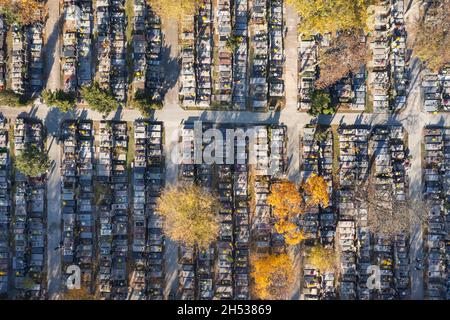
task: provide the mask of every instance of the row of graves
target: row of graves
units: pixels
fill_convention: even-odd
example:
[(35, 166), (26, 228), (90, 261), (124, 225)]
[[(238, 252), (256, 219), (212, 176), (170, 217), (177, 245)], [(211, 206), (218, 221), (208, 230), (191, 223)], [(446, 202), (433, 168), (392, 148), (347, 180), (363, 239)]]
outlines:
[[(179, 266), (178, 275), (178, 283), (177, 298), (183, 300), (195, 300), (197, 291), (197, 282), (196, 269), (197, 251), (195, 248), (186, 246), (182, 244), (178, 247), (178, 262)], [(182, 159), (179, 169), (179, 179), (184, 183), (192, 184), (196, 182), (196, 165), (194, 161), (196, 152), (195, 147), (196, 144), (194, 140), (194, 129), (193, 125), (187, 123), (182, 126), (180, 135)]]
[(230, 47), (232, 39), (238, 41), (238, 39), (230, 38), (233, 36), (232, 5), (231, 0), (217, 0), (217, 10), (214, 10), (214, 24), (216, 25), (214, 43), (217, 38), (217, 46), (215, 49), (214, 55), (218, 57), (218, 62), (214, 67), (215, 69), (214, 74), (218, 76), (214, 80), (214, 102), (222, 106), (231, 106), (232, 100), (232, 88), (233, 74), (232, 70), (233, 66), (233, 54), (234, 48)]
[(93, 29), (93, 12), (92, 1), (88, 0), (64, 0), (63, 5), (64, 21), (62, 33), (63, 46), (62, 49), (62, 60), (61, 69), (63, 80), (63, 90), (66, 92), (75, 92), (78, 86), (89, 85), (92, 81), (91, 64), (92, 66), (92, 41), (91, 36)]
[(98, 0), (95, 5), (96, 13), (95, 31), (97, 32), (96, 51), (97, 49), (97, 80), (102, 88), (112, 91), (117, 101), (124, 102), (127, 96), (127, 75), (126, 56), (127, 52), (126, 31), (126, 25), (125, 0)]
[(199, 107), (206, 108), (210, 107), (212, 95), (212, 66), (213, 62), (212, 58), (213, 52), (213, 26), (212, 0), (201, 0), (198, 6), (198, 10), (194, 16), (184, 16), (181, 25), (180, 39), (181, 51), (181, 83), (179, 95), (180, 102), (183, 107)]
[[(370, 143), (370, 151), (373, 155), (374, 159), (374, 167), (372, 179), (374, 186), (375, 199), (383, 199), (383, 205), (377, 206), (378, 210), (385, 210), (392, 212), (400, 208), (402, 203), (406, 202), (406, 191), (408, 187), (408, 183), (406, 177), (405, 162), (407, 158), (404, 145), (405, 137), (405, 130), (400, 126), (378, 126), (373, 128)], [(372, 235), (374, 242), (372, 257), (372, 262), (379, 266), (381, 275), (380, 289), (370, 291), (370, 298), (389, 300), (400, 298), (404, 299), (408, 297), (409, 293), (409, 256), (408, 252), (409, 248), (409, 238), (403, 234), (398, 234), (394, 238), (381, 234)]]
[(434, 73), (430, 71), (426, 71), (422, 79), (422, 93), (424, 100), (424, 109), (426, 112), (449, 111), (450, 109), (450, 66), (446, 66), (441, 69), (439, 73)]
[(372, 64), (372, 83), (374, 111), (379, 112), (391, 111), (395, 112), (403, 108), (406, 103), (406, 90), (408, 82), (408, 70), (406, 60), (406, 33), (404, 21), (404, 0), (383, 0), (377, 8), (375, 19), (375, 29), (373, 33), (372, 46), (373, 53)]
[(43, 36), (44, 26), (40, 21), (34, 24), (27, 26), (22, 26), (15, 24), (11, 25), (12, 41), (12, 47), (10, 73), (11, 81), (11, 89), (17, 94), (33, 96), (35, 94), (40, 92), (43, 86)]
[(408, 78), (407, 73), (408, 71), (406, 63), (406, 34), (404, 18), (404, 0), (391, 0), (391, 17), (392, 21), (391, 32), (391, 68), (392, 90), (392, 95), (393, 103), (392, 107), (393, 111), (399, 110), (405, 107), (406, 101), (406, 90)]
[(239, 39), (237, 46), (233, 54), (233, 63), (232, 104), (234, 109), (241, 110), (245, 110), (247, 107), (247, 97), (248, 89), (247, 72), (248, 68), (247, 64), (248, 58), (248, 45), (249, 41), (248, 36), (248, 0), (235, 0), (233, 13), (234, 13), (233, 22), (234, 22), (233, 35)]
[(269, 42), (268, 7), (268, 0), (251, 0), (251, 27), (250, 31), (251, 39), (251, 51), (253, 54), (250, 58), (250, 86), (251, 108), (255, 111), (264, 111), (268, 102), (268, 91), (269, 87), (268, 83), (269, 59)]
[(101, 145), (100, 143), (99, 157), (103, 158), (102, 162), (99, 161), (98, 172), (98, 179), (106, 186), (105, 190), (110, 190), (109, 195), (103, 203), (101, 214), (111, 227), (110, 247), (105, 243), (102, 244), (105, 249), (101, 254), (106, 253), (99, 258), (104, 260), (105, 279), (109, 280), (105, 289), (110, 289), (106, 293), (106, 298), (114, 300), (125, 300), (128, 295), (128, 268), (129, 264), (128, 257), (129, 253), (128, 232), (128, 217), (129, 199), (127, 158), (128, 148), (128, 126), (126, 122), (120, 121), (104, 121), (99, 123)]
[[(195, 264), (194, 268), (196, 275), (195, 299), (202, 300), (211, 300), (214, 296), (215, 281), (214, 276), (215, 276), (214, 263), (216, 252), (216, 248), (214, 244), (212, 244), (206, 248), (201, 248), (199, 247), (195, 248), (196, 253), (194, 263)], [(211, 192), (213, 188), (213, 166), (206, 164), (198, 164), (195, 169), (195, 179), (193, 182)], [(203, 130), (205, 130), (212, 126), (211, 124), (203, 124)], [(220, 234), (223, 235), (223, 228), (220, 229)], [(212, 141), (204, 141), (205, 144)], [(225, 229), (225, 236), (227, 232)]]
[(226, 0), (218, 0), (217, 3), (218, 8), (215, 12), (215, 23), (217, 26), (216, 30), (217, 47), (214, 53), (218, 58), (218, 62), (215, 66), (215, 74), (219, 76), (214, 85), (214, 103), (220, 106), (231, 108), (235, 110), (245, 110), (247, 106), (247, 92), (248, 88), (247, 73), (248, 47), (248, 0), (238, 0), (234, 1)]
[(62, 150), (61, 183), (62, 190), (61, 194), (62, 226), (62, 262), (63, 274), (66, 279), (72, 272), (68, 266), (77, 265), (80, 269), (81, 283), (90, 293), (93, 289), (95, 250), (94, 237), (95, 233), (94, 210), (94, 171), (93, 167), (94, 157), (94, 143), (93, 122), (84, 120), (80, 121), (71, 120), (63, 123), (61, 129)]
[(6, 69), (7, 61), (7, 55), (6, 38), (7, 30), (6, 26), (6, 22), (3, 16), (4, 15), (0, 15), (0, 91), (3, 91), (6, 87), (7, 67)]
[(277, 100), (281, 99), (284, 95), (285, 88), (284, 87), (283, 71), (284, 61), (284, 45), (283, 40), (285, 32), (284, 28), (283, 7), (283, 0), (271, 0), (269, 3), (269, 42), (270, 48), (268, 76), (269, 86), (269, 98), (274, 101), (270, 101), (270, 107), (275, 107), (277, 104)]
[(298, 104), (297, 109), (300, 111), (308, 111), (311, 106), (311, 93), (314, 88), (317, 75), (317, 69), (316, 67), (318, 59), (318, 46), (314, 37), (307, 37), (303, 35), (299, 35), (299, 43), (300, 43), (298, 55), (299, 62), (298, 67)]
[(133, 23), (132, 46), (133, 51), (132, 55), (133, 61), (133, 94), (139, 93), (142, 94), (145, 90), (153, 100), (160, 100), (161, 69), (160, 71), (162, 42), (161, 21), (159, 17), (153, 12), (145, 0), (133, 0), (133, 7), (134, 11), (133, 18)]
[(264, 111), (269, 101), (269, 108), (274, 108), (279, 105), (280, 100), (284, 95), (283, 64), (284, 66), (284, 48), (283, 37), (284, 33), (283, 4), (283, 0), (252, 0), (251, 23), (251, 44), (253, 55), (251, 59), (250, 90), (250, 94), (253, 98), (251, 101), (252, 110), (259, 111)]
[[(267, 200), (271, 191), (271, 185), (278, 180), (284, 178), (286, 167), (284, 163), (280, 170), (273, 169), (285, 162), (286, 127), (282, 126), (270, 127), (257, 127), (257, 140), (255, 148), (256, 160), (255, 164), (252, 168), (254, 195), (254, 202), (252, 202), (250, 220), (251, 248), (256, 256), (263, 256), (272, 253), (277, 254), (285, 252), (285, 243), (284, 236), (278, 233), (274, 227), (272, 209)], [(272, 158), (272, 153), (275, 149), (275, 155), (281, 154), (283, 161), (275, 160), (277, 157)], [(279, 137), (283, 141), (281, 145), (284, 149), (282, 150), (278, 149), (279, 141)], [(278, 137), (274, 139), (273, 130)]]
[[(12, 250), (13, 295), (17, 299), (40, 299), (44, 297), (46, 288), (46, 272), (45, 268), (46, 254), (46, 204), (45, 200), (46, 188), (46, 175), (35, 177), (26, 176), (17, 170), (14, 179), (15, 188), (14, 201), (14, 214), (12, 226), (12, 237), (13, 241)], [(32, 145), (42, 151), (44, 147), (44, 128), (42, 122), (38, 119), (18, 117), (14, 127), (14, 152), (16, 157)]]
[(10, 177), (10, 172), (11, 168), (9, 142), (9, 124), (6, 119), (0, 113), (0, 297), (6, 297), (8, 293), (9, 282), (10, 262), (10, 244), (9, 239), (10, 239), (11, 207), (10, 190), (11, 192)]
[(450, 173), (448, 163), (450, 152), (450, 128), (427, 126), (424, 130), (424, 140), (425, 148), (424, 160), (425, 196), (429, 205), (426, 216), (426, 231), (424, 237), (424, 248), (425, 254), (424, 258), (425, 276), (425, 298), (432, 300), (446, 300), (450, 299), (450, 279), (448, 271), (450, 246), (450, 215), (448, 214)]
[[(222, 208), (220, 215), (221, 220), (219, 237), (217, 243), (217, 252), (215, 290), (215, 299), (225, 300), (229, 299), (234, 300), (245, 300), (249, 299), (249, 241), (250, 237), (249, 220), (249, 196), (248, 192), (249, 170), (247, 154), (248, 147), (245, 141), (238, 140), (233, 140), (233, 145), (227, 145), (232, 141), (226, 141), (224, 146), (223, 153), (225, 155), (232, 150), (234, 156), (232, 163), (226, 162), (224, 157), (224, 164), (217, 165), (217, 183), (216, 187), (219, 195)], [(225, 129), (221, 133), (225, 135)]]
[[(376, 209), (392, 211), (399, 207), (406, 199), (406, 193), (408, 186), (406, 175), (407, 155), (405, 148), (405, 130), (400, 126), (393, 126), (389, 127), (379, 126), (373, 128), (353, 126), (349, 127), (343, 127), (338, 128), (339, 140), (339, 175), (338, 208), (339, 218), (336, 235), (339, 244), (341, 271), (340, 287), (339, 294), (341, 299), (379, 300), (406, 299), (409, 295), (409, 239), (404, 235), (399, 234), (394, 237), (382, 234), (374, 234), (370, 232), (368, 221), (369, 210), (376, 210), (366, 201), (379, 201), (383, 199), (383, 206)], [(372, 287), (367, 285), (369, 278), (374, 271), (372, 264), (378, 266), (380, 277), (379, 285)], [(364, 193), (368, 193), (374, 199), (366, 199)]]
[(366, 181), (369, 175), (369, 158), (368, 145), (370, 132), (368, 127), (352, 126), (340, 126), (338, 130), (339, 152), (338, 161), (339, 167), (337, 181), (340, 188), (337, 192), (337, 200), (338, 220), (336, 232), (336, 248), (340, 255), (340, 274), (338, 294), (339, 298), (343, 300), (368, 299), (366, 283), (367, 275), (366, 265), (370, 263), (370, 235), (366, 226), (367, 216), (367, 204), (363, 201), (355, 201), (355, 194), (360, 183)]
[(156, 210), (157, 202), (164, 184), (163, 137), (163, 123), (140, 120), (135, 122), (134, 127), (135, 155), (133, 165), (133, 182), (132, 231), (133, 237), (132, 241), (133, 272), (131, 277), (129, 299), (134, 300), (148, 299), (153, 300), (163, 300), (165, 269), (165, 261), (164, 257), (165, 247), (165, 239), (162, 228), (163, 218)]
[(391, 88), (390, 75), (390, 48), (391, 9), (389, 4), (389, 0), (383, 0), (377, 8), (377, 11), (375, 15), (375, 23), (372, 42), (372, 74), (371, 87), (373, 98), (374, 112), (384, 112), (389, 110), (390, 102), (390, 92)]
[(106, 121), (101, 121), (98, 125), (96, 146), (97, 163), (96, 167), (97, 171), (96, 188), (100, 189), (103, 194), (96, 200), (98, 223), (98, 234), (97, 238), (98, 244), (98, 260), (99, 267), (97, 285), (98, 283), (98, 291), (103, 299), (110, 299), (112, 296), (111, 292), (113, 283), (112, 269), (113, 257), (113, 229), (114, 231), (113, 218), (111, 189), (113, 160), (113, 139), (111, 123)]
[[(314, 174), (321, 176), (325, 179), (328, 187), (328, 193), (330, 196), (329, 207), (315, 206), (311, 207), (303, 214), (299, 223), (300, 227), (307, 238), (305, 245), (310, 246), (315, 244), (317, 238), (323, 246), (334, 249), (334, 244), (337, 219), (333, 205), (333, 134), (330, 129), (325, 127), (307, 126), (303, 130), (300, 149), (301, 151), (301, 181), (304, 183)], [(334, 272), (326, 272), (322, 273), (311, 265), (304, 266), (304, 281), (303, 294), (305, 299), (331, 299), (335, 298), (335, 276)]]
[[(180, 265), (179, 276), (179, 297), (184, 300), (190, 300), (233, 299), (233, 280), (232, 276), (233, 248), (233, 182), (232, 165), (224, 164), (211, 165), (207, 164), (198, 164), (193, 161), (195, 154), (194, 129), (191, 123), (185, 123), (182, 129), (181, 138), (183, 147), (182, 152), (182, 161), (180, 175), (181, 180), (190, 183), (195, 183), (210, 191), (214, 190), (213, 179), (217, 170), (217, 187), (222, 207), (220, 214), (220, 225), (218, 241), (206, 248), (189, 248), (182, 245), (179, 249), (179, 261)], [(212, 124), (203, 124), (202, 131), (211, 128)], [(205, 145), (212, 141), (204, 141)]]

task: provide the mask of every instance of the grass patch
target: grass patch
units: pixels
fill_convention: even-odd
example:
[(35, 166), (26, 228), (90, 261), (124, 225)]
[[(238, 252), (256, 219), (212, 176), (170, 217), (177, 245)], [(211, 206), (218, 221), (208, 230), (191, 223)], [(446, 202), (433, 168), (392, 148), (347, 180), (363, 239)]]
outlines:
[(340, 153), (339, 146), (339, 140), (338, 131), (337, 133), (338, 126), (336, 125), (332, 125), (331, 128), (332, 133), (333, 137), (333, 175), (334, 185), (338, 186), (339, 184), (338, 174), (339, 170), (339, 161), (338, 161)]
[(131, 166), (134, 160), (135, 152), (135, 148), (134, 129), (133, 122), (129, 122), (127, 123), (128, 131), (128, 136), (129, 138), (127, 152), (127, 167), (130, 171), (131, 170)]

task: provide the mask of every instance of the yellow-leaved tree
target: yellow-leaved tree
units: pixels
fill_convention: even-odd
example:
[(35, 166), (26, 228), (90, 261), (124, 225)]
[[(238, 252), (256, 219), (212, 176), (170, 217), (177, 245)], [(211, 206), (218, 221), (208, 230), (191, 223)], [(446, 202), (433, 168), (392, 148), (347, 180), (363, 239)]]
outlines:
[(251, 276), (254, 282), (253, 292), (256, 297), (260, 299), (269, 299), (273, 300), (278, 299), (289, 299), (289, 290), (293, 282), (294, 276), (294, 270), (292, 261), (288, 255), (283, 253), (284, 254), (272, 254), (264, 256), (251, 256), (251, 265), (252, 267)]
[(175, 186), (167, 187), (163, 192), (157, 203), (157, 211), (165, 218), (164, 223), (164, 231), (171, 239), (190, 247), (198, 245), (201, 248), (206, 248), (217, 238), (219, 231), (219, 225), (218, 214), (221, 207), (218, 198), (204, 188), (193, 184), (180, 184)]
[(166, 20), (171, 20), (182, 21), (184, 16), (191, 16), (195, 14), (196, 7), (199, 5), (200, 1), (198, 0), (146, 0), (150, 6), (161, 19)]
[(312, 174), (306, 181), (302, 186), (303, 189), (307, 198), (307, 205), (309, 206), (320, 205), (325, 208), (329, 206), (329, 199), (328, 188), (327, 184), (325, 180), (322, 176), (318, 176), (317, 174)]
[(308, 263), (309, 263), (318, 269), (322, 272), (329, 272), (334, 270), (336, 257), (334, 250), (326, 248), (321, 245), (316, 245), (310, 249), (308, 258), (307, 259)]
[(94, 295), (92, 295), (86, 287), (82, 287), (79, 289), (75, 289), (67, 290), (62, 296), (62, 300), (94, 300), (96, 299)]
[(297, 11), (301, 18), (299, 26), (299, 32), (306, 35), (323, 34), (330, 32), (334, 34), (338, 31), (342, 30), (357, 29), (367, 29), (366, 24), (368, 17), (368, 6), (373, 3), (373, 0), (287, 0), (287, 4), (292, 5)]
[(4, 15), (9, 23), (17, 23), (22, 25), (26, 25), (35, 23), (42, 20), (42, 16), (41, 13), (44, 8), (44, 3), (36, 0), (0, 0), (0, 13)]
[(270, 193), (267, 199), (268, 204), (272, 205), (275, 222), (275, 230), (279, 233), (284, 235), (285, 240), (287, 245), (295, 245), (301, 242), (304, 238), (303, 234), (297, 225), (293, 222), (299, 215), (303, 213), (303, 200), (296, 185), (289, 181), (279, 181), (272, 184)]

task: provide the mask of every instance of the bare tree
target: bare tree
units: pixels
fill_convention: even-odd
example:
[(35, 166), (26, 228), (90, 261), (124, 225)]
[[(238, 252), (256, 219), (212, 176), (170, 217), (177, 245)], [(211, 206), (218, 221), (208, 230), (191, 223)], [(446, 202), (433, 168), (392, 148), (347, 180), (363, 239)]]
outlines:
[(423, 222), (425, 213), (429, 211), (430, 207), (427, 201), (419, 199), (410, 199), (407, 197), (403, 200), (398, 200), (391, 184), (384, 185), (384, 187), (376, 183), (370, 178), (356, 185), (352, 193), (353, 200), (356, 205), (367, 208), (368, 216), (367, 223), (370, 231), (376, 234), (382, 234), (388, 237), (393, 237), (399, 234), (410, 234), (411, 226)]
[(334, 38), (331, 42), (329, 47), (321, 48), (319, 55), (320, 76), (315, 84), (318, 89), (324, 89), (335, 83), (339, 80), (347, 76), (351, 72), (356, 72), (366, 63), (367, 57), (367, 47), (365, 43), (361, 41), (360, 36), (358, 31), (346, 31)]

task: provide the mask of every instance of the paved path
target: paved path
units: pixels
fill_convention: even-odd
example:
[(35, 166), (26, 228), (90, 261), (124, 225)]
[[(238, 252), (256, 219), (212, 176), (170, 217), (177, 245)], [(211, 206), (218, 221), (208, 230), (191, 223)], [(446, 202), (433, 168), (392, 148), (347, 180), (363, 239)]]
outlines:
[[(60, 183), (61, 179), (60, 172), (60, 147), (57, 141), (54, 137), (58, 130), (58, 124), (60, 117), (53, 112), (49, 112), (43, 119), (48, 131), (47, 145), (49, 157), (52, 162), (52, 171), (47, 182), (47, 281), (48, 299), (57, 299), (60, 291), (61, 279), (61, 254), (60, 250), (55, 250), (61, 240), (61, 190)], [(47, 6), (48, 10), (48, 18), (45, 25), (44, 66), (44, 76), (46, 80), (46, 89), (55, 90), (60, 88), (60, 36), (62, 21), (62, 17), (60, 13), (59, 1), (54, 0), (48, 2)]]

